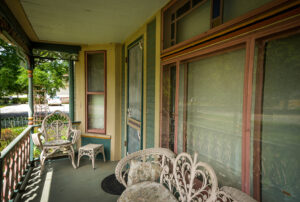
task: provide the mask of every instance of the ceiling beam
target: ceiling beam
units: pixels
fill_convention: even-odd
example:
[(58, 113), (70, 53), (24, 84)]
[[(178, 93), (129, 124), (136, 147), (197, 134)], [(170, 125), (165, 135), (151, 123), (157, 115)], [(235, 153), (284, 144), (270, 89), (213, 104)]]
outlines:
[[(5, 31), (14, 39), (16, 43), (22, 47), (27, 50), (30, 50), (31, 46), (31, 41), (19, 23), (7, 5), (4, 0), (0, 0), (0, 15), (3, 20), (7, 23), (8, 27), (6, 26), (4, 26), (4, 27), (9, 30), (3, 30)], [(1, 27), (2, 29), (4, 28), (2, 27)]]
[(33, 42), (32, 44), (32, 48), (46, 50), (52, 51), (56, 51), (70, 53), (74, 53), (78, 54), (81, 49), (81, 46), (70, 45), (54, 44), (47, 43)]

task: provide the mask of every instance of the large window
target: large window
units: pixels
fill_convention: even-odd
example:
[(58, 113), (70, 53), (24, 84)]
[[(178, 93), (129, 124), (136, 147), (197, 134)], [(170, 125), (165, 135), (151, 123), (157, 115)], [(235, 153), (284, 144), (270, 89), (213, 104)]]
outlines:
[(240, 39), (234, 39), (225, 43), (200, 50), (168, 60), (162, 61), (161, 114), (161, 146), (178, 152), (198, 153), (198, 160), (209, 163), (217, 173), (219, 186), (231, 186), (242, 190), (259, 201), (267, 202), (274, 201), (299, 201), (300, 197), (299, 192), (300, 183), (299, 178), (300, 163), (298, 155), (300, 151), (300, 59), (300, 29), (292, 24), (283, 31), (283, 23), (278, 25), (244, 37)]
[(106, 133), (106, 51), (95, 51), (93, 52), (85, 52), (86, 70), (86, 131), (94, 133)]
[(184, 139), (179, 138), (177, 142), (181, 145), (186, 145), (186, 151), (192, 155), (196, 151), (199, 155), (199, 160), (208, 163), (212, 165), (218, 177), (220, 185), (232, 186), (241, 189), (241, 166), (242, 122), (243, 100), (244, 69), (245, 63), (245, 48), (243, 47), (227, 51), (223, 53), (186, 62), (181, 64), (182, 72), (181, 70), (179, 85), (181, 86), (179, 94), (182, 96), (179, 102), (179, 132), (185, 136), (185, 143), (180, 142)]
[(265, 202), (280, 201), (300, 201), (300, 195), (299, 191), (300, 185), (300, 163), (299, 159), (300, 147), (300, 54), (300, 35), (298, 30), (298, 34), (268, 38), (257, 42), (258, 55), (257, 68), (255, 80), (253, 114), (252, 119), (254, 127), (252, 131), (253, 145), (253, 192), (255, 197), (260, 199)]

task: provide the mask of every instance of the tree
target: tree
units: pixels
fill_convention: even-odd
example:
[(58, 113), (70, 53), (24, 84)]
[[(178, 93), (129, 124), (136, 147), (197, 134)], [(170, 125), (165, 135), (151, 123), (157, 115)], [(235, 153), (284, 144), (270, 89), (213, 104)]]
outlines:
[[(45, 90), (47, 94), (51, 96), (51, 97), (55, 96), (57, 91), (61, 88), (65, 88), (65, 84), (68, 80), (68, 75), (67, 77), (68, 69), (68, 62), (63, 60), (57, 60), (39, 59), (35, 59), (35, 67), (33, 73), (33, 83), (35, 88), (41, 90)], [(18, 85), (22, 86), (26, 86), (27, 90), (28, 82), (27, 74), (26, 70), (21, 70), (17, 81)]]
[[(0, 97), (15, 94), (28, 93), (28, 77), (26, 68), (20, 65), (26, 61), (22, 58), (15, 47), (0, 39)], [(65, 84), (68, 80), (68, 62), (64, 60), (57, 59), (53, 60), (45, 59), (35, 58), (35, 68), (33, 72), (33, 81), (34, 87), (45, 90), (48, 95), (52, 96), (56, 95), (56, 93), (60, 88), (64, 88)], [(47, 51), (42, 51), (46, 54), (47, 54)]]
[(33, 74), (33, 78), (34, 86), (41, 87), (41, 88), (46, 90), (47, 94), (51, 96), (51, 97), (55, 96), (57, 91), (61, 88), (65, 88), (65, 85), (68, 80), (68, 75), (67, 77), (68, 69), (68, 62), (63, 60), (37, 60), (36, 63), (36, 67), (34, 70)]
[(20, 73), (18, 73), (24, 69), (21, 65), (20, 66), (22, 60), (23, 60), (21, 56), (17, 53), (17, 51), (16, 47), (15, 47), (1, 39), (0, 40), (0, 97), (5, 96), (16, 93), (20, 93), (20, 90), (21, 86), (16, 82)]

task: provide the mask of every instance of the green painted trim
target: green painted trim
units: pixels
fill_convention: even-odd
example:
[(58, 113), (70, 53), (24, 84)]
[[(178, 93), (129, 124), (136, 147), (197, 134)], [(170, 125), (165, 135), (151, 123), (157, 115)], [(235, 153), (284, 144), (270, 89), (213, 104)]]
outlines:
[[(142, 51), (143, 51), (142, 58), (142, 65), (143, 63), (142, 72), (142, 90), (141, 113), (141, 141), (140, 150), (144, 149), (143, 148), (143, 115), (144, 97), (143, 99), (144, 91), (144, 55), (144, 43), (143, 39), (144, 39), (143, 35), (139, 37), (127, 46), (127, 59), (128, 57), (127, 64), (127, 108), (128, 110), (129, 101), (128, 103), (129, 93), (129, 88), (128, 90), (129, 84), (129, 49), (136, 45), (137, 45), (138, 42), (141, 41), (143, 42)], [(128, 126), (126, 123), (126, 132), (127, 138), (126, 136), (127, 143), (126, 152), (128, 152)]]
[(81, 49), (81, 46), (69, 45), (56, 44), (44, 43), (40, 43), (36, 42), (32, 44), (32, 48), (39, 49), (62, 52), (73, 53), (78, 54)]
[(33, 93), (33, 75), (34, 63), (34, 59), (31, 55), (30, 60), (30, 65), (28, 66), (28, 70), (32, 71), (32, 77), (29, 77), (28, 80), (28, 100), (29, 108), (28, 117), (33, 117), (34, 111)]
[(147, 24), (147, 42), (146, 40), (147, 46), (146, 45), (147, 50), (146, 55), (147, 60), (146, 69), (147, 73), (146, 74), (147, 79), (146, 80), (146, 90), (147, 91), (146, 102), (146, 148), (150, 148), (154, 147), (155, 135), (155, 92), (156, 82), (155, 84), (156, 76), (156, 65), (155, 61), (156, 55), (156, 18)]
[(74, 61), (70, 60), (69, 63), (69, 113), (70, 119), (73, 123), (74, 119)]
[(125, 120), (126, 113), (125, 108), (125, 45), (123, 45), (122, 48), (122, 67), (121, 71), (122, 71), (121, 75), (122, 75), (121, 98), (121, 153), (122, 159), (125, 155)]
[[(101, 139), (85, 137), (83, 137), (81, 138), (82, 146), (89, 144), (102, 144), (104, 145), (104, 149), (106, 158), (106, 160), (110, 160), (110, 154), (111, 144), (111, 140), (109, 139)], [(102, 160), (102, 156), (103, 155), (98, 155), (98, 158), (100, 158), (100, 156)]]

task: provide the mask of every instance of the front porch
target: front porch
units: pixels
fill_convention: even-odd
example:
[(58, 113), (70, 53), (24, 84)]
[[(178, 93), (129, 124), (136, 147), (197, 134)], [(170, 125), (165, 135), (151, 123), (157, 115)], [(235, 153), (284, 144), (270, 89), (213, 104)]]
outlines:
[(42, 202), (72, 201), (84, 202), (89, 201), (101, 201), (105, 202), (116, 201), (119, 196), (110, 194), (103, 191), (101, 187), (101, 183), (104, 178), (113, 173), (117, 162), (110, 161), (105, 163), (101, 160), (97, 159), (95, 162), (95, 169), (92, 168), (91, 161), (87, 158), (82, 157), (80, 163), (80, 167), (73, 169), (68, 158), (65, 158), (47, 161), (44, 172), (40, 177), (40, 166), (38, 165), (33, 169), (24, 192), (21, 198), (21, 201), (32, 202), (37, 202), (44, 201)]
[[(1, 0), (0, 5), (0, 37), (14, 45), (23, 56), (28, 74), (28, 127), (1, 152), (0, 161), (1, 201), (23, 200), (31, 201), (116, 201), (118, 197), (103, 192), (100, 185), (103, 178), (113, 173), (116, 162), (133, 152), (149, 148), (168, 148), (176, 154), (184, 152), (191, 154), (198, 153), (198, 160), (210, 164), (216, 172), (220, 185), (233, 187), (242, 191), (260, 202), (286, 201), (295, 202), (300, 200), (300, 162), (297, 155), (300, 151), (300, 96), (299, 92), (300, 58), (300, 3), (296, 0), (241, 0), (237, 1), (215, 0), (153, 0), (149, 1), (133, 0), (129, 1), (93, 0), (88, 1), (34, 0)], [(39, 126), (34, 124), (34, 110), (33, 79), (36, 59), (50, 60), (59, 59), (69, 61), (69, 115), (73, 124), (82, 133), (74, 150), (91, 143), (104, 145), (107, 163), (96, 160), (96, 170), (92, 169), (91, 162), (83, 158), (78, 169), (74, 169), (68, 159), (47, 160), (45, 174), (39, 177), (38, 158), (34, 157), (33, 135)]]

